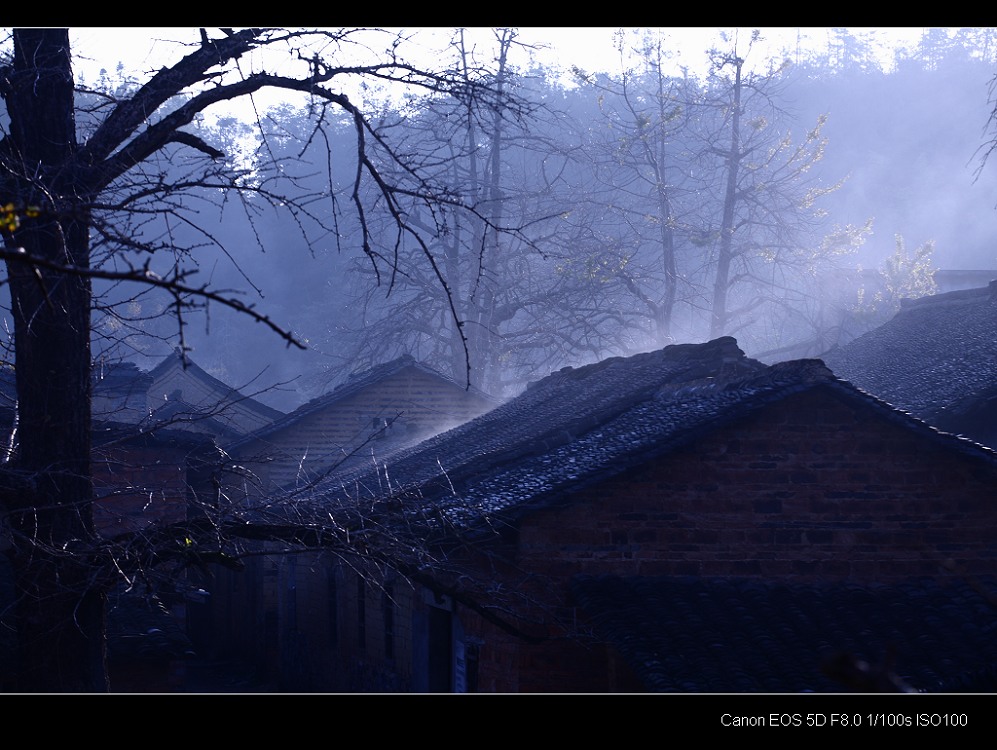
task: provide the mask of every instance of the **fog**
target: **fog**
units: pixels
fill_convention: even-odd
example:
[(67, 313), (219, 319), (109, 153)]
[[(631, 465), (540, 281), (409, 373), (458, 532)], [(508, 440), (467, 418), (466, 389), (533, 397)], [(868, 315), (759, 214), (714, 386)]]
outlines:
[[(490, 234), (473, 213), (450, 211), (437, 232), (424, 204), (405, 205), (438, 268), (410, 236), (404, 236), (393, 277), (395, 225), (377, 210), (376, 192), (364, 185), (381, 284), (360, 247), (357, 218), (348, 202), (356, 148), (349, 124), (328, 124), (321, 139), (311, 138), (307, 111), (296, 105), (265, 117), (267, 157), (277, 157), (288, 194), (315, 194), (315, 216), (333, 208), (328, 195), (336, 195), (337, 223), (259, 206), (244, 207), (208, 194), (195, 224), (170, 226), (171, 241), (197, 248), (179, 260), (200, 282), (229, 291), (296, 336), (307, 348), (292, 347), (265, 326), (215, 302), (182, 314), (183, 343), (201, 368), (285, 411), (332, 387), (351, 372), (409, 353), (463, 383), (465, 354), (469, 354), (472, 384), (503, 397), (563, 366), (729, 332), (751, 354), (778, 351), (809, 357), (884, 318), (857, 315), (857, 282), (839, 282), (847, 270), (880, 268), (902, 239), (908, 251), (933, 242), (933, 269), (997, 269), (997, 163), (985, 164), (995, 55), (989, 29), (929, 36), (900, 52), (864, 51), (859, 38), (825, 32), (823, 48), (747, 54), (742, 37), (736, 52), (752, 59), (751, 82), (763, 96), (744, 99), (742, 143), (758, 146), (738, 164), (743, 195), (758, 197), (739, 204), (726, 299), (716, 297), (727, 159), (708, 157), (730, 140), (730, 66), (694, 79), (657, 65), (648, 39), (627, 38), (643, 46), (624, 64), (577, 79), (527, 61), (501, 72), (506, 82), (529, 107), (502, 121), (486, 110), (467, 122), (453, 101), (392, 101), (371, 117), (392, 127), (384, 132), (432, 181), (446, 184), (506, 230)], [(151, 367), (180, 343), (180, 324), (161, 295), (98, 285), (104, 303), (128, 301), (116, 319), (99, 316), (94, 353)], [(205, 138), (228, 138), (229, 154), (253, 147), (254, 122), (243, 130), (204, 121)], [(495, 36), (475, 48), (485, 75), (499, 76)], [(134, 226), (144, 239), (165, 236), (162, 226)], [(454, 309), (463, 318), (466, 352), (451, 316)], [(831, 247), (826, 239), (845, 226), (854, 232)], [(391, 179), (409, 180), (375, 152)], [(821, 140), (806, 141), (822, 114)], [(490, 188), (503, 196), (499, 204), (482, 200)], [(442, 291), (437, 271), (447, 282), (453, 308)], [(669, 272), (662, 244), (673, 248)]]

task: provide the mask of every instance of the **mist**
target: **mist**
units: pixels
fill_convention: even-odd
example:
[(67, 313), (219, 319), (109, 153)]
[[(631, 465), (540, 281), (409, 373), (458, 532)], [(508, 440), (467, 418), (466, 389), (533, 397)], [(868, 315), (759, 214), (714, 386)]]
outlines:
[[(858, 287), (837, 282), (842, 271), (879, 269), (902, 240), (910, 250), (933, 242), (932, 267), (947, 270), (997, 270), (997, 165), (983, 161), (990, 136), (995, 52), (984, 29), (975, 31), (897, 53), (888, 73), (868, 55), (845, 56), (831, 43), (786, 67), (754, 65), (777, 73), (750, 74), (765, 97), (744, 104), (742, 142), (755, 137), (773, 160), (741, 157), (739, 175), (763, 199), (736, 207), (745, 225), (766, 226), (765, 232), (735, 238), (722, 315), (718, 316), (717, 278), (726, 162), (706, 155), (731, 132), (722, 105), (731, 90), (730, 67), (702, 79), (674, 76), (655, 64), (655, 48), (646, 37), (633, 68), (596, 73), (565, 86), (563, 72), (527, 65), (499, 68), (498, 47), (476, 49), (485, 76), (503, 76), (525, 106), (514, 113), (485, 110), (466, 120), (461, 104), (440, 97), (385, 104), (381, 122), (412, 162), (479, 212), (446, 209), (434, 218), (413, 203), (406, 218), (422, 229), (425, 248), (379, 219), (370, 227), (379, 265), (363, 254), (357, 219), (348, 209), (354, 160), (349, 123), (326, 123), (317, 139), (305, 108), (286, 108), (265, 119), (270, 140), (254, 142), (256, 164), (280, 164), (284, 190), (316, 195), (315, 211), (338, 212), (334, 233), (327, 222), (245, 206), (217, 205), (209, 194), (197, 228), (173, 226), (169, 231), (198, 252), (168, 259), (252, 305), (306, 347), (298, 348), (238, 312), (212, 302), (171, 315), (170, 300), (117, 287), (100, 289), (119, 314), (99, 325), (94, 355), (129, 360), (149, 369), (181, 343), (201, 368), (285, 412), (333, 387), (351, 373), (409, 353), (464, 385), (470, 356), (471, 384), (501, 398), (562, 367), (725, 334), (734, 335), (749, 355), (811, 356), (863, 330), (840, 322), (858, 308)], [(812, 160), (779, 192), (763, 193), (785, 177), (796, 149), (813, 148)], [(807, 135), (826, 114), (819, 138), (807, 146)], [(848, 226), (853, 232), (827, 247), (827, 237)], [(151, 237), (163, 227), (135, 228)], [(819, 196), (801, 210), (806, 192)]]

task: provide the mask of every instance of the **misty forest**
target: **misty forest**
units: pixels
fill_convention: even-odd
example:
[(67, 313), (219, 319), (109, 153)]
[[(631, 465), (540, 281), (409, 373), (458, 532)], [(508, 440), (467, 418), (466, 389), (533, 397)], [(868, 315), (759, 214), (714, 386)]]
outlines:
[[(470, 638), (442, 668), (433, 659), (441, 602), (530, 645), (543, 594), (524, 587), (527, 617), (512, 617), (518, 603), (486, 604), (499, 585), (455, 571), (469, 548), (438, 543), (440, 518), (406, 516), (384, 496), (334, 512), (301, 495), (271, 494), (221, 507), (235, 492), (220, 479), (196, 515), (111, 536), (94, 532), (91, 429), (104, 418), (89, 406), (107, 373), (151, 371), (177, 352), (251, 401), (284, 415), (406, 355), (492, 406), (539, 393), (533, 386), (607, 360), (667, 351), (689, 359), (687, 379), (707, 388), (716, 374), (703, 363), (715, 355), (725, 377), (760, 378), (761, 367), (823, 356), (888, 322), (907, 300), (944, 292), (940, 281), (968, 271), (977, 280), (997, 270), (997, 168), (987, 160), (995, 143), (997, 30), (926, 28), (912, 43), (896, 47), (874, 29), (827, 28), (819, 43), (776, 50), (745, 29), (722, 35), (693, 68), (676, 65), (673, 49), (683, 29), (620, 29), (598, 69), (546, 59), (514, 28), (449, 30), (427, 63), (409, 57), (405, 31), (191, 29), (170, 58), (134, 70), (104, 49), (97, 68), (56, 31), (11, 30), (0, 60), (0, 225), (4, 233), (1, 343), (12, 427), (5, 435), (0, 509), (12, 584), (0, 583), (6, 633), (0, 633), (2, 688), (11, 691), (115, 690), (106, 665), (108, 614), (120, 590), (165, 603), (183, 577), (201, 594), (240, 566), (262, 565), (279, 545), (326, 552), (362, 572), (385, 612), (377, 621), (392, 662), (423, 658), (393, 653), (405, 580), (436, 592), (436, 610), (411, 626), (430, 633), (425, 682), (389, 683), (366, 672), (351, 677), (371, 689), (464, 689), (485, 672), (491, 646)], [(274, 594), (283, 614), (313, 557), (276, 562), (272, 580), (298, 581)], [(280, 639), (281, 660), (293, 649), (299, 664), (318, 656)], [(217, 441), (231, 470), (243, 443)], [(710, 342), (717, 349), (664, 348)], [(354, 477), (352, 488), (362, 494), (371, 484)], [(461, 493), (457, 468), (446, 479)], [(133, 445), (124, 436), (102, 446)]]
[[(733, 334), (752, 357), (814, 356), (882, 322), (902, 298), (932, 292), (930, 270), (997, 268), (991, 238), (997, 178), (985, 165), (993, 45), (992, 29), (927, 30), (916, 48), (893, 50), (885, 72), (870, 40), (841, 28), (828, 33), (827, 48), (753, 61), (750, 39), (731, 40), (728, 49), (704, 50), (705, 77), (668, 73), (668, 38), (634, 30), (620, 37), (626, 67), (607, 71), (550, 71), (527, 67), (514, 30), (496, 31), (490, 43), (454, 41), (445, 58), (462, 75), (496, 83), (512, 96), (499, 107), (407, 91), (399, 98), (371, 99), (378, 130), (410, 169), (448, 199), (443, 205), (416, 209), (399, 193), (399, 208), (424, 235), (427, 247), (391, 226), (369, 226), (372, 252), (389, 256), (394, 270), (386, 275), (364, 254), (358, 217), (349, 210), (357, 154), (351, 120), (328, 116), (316, 127), (313, 105), (294, 102), (259, 112), (259, 123), (223, 119), (195, 124), (246, 182), (262, 181), (236, 201), (201, 190), (195, 226), (162, 210), (144, 212), (124, 231), (171, 251), (161, 257), (123, 255), (119, 235), (105, 239), (108, 263), (197, 272), (193, 280), (233, 290), (308, 347), (300, 350), (233, 310), (207, 303), (200, 312), (186, 312), (179, 331), (167, 297), (101, 287), (93, 357), (152, 364), (180, 342), (209, 372), (287, 411), (359, 371), (404, 353), (500, 398), (516, 394), (528, 383), (563, 367), (677, 343)], [(134, 72), (118, 69), (85, 87), (123, 97)], [(282, 217), (266, 204), (271, 195), (291, 192), (303, 207)], [(182, 180), (189, 167), (181, 160), (159, 166)], [(280, 184), (257, 169), (279, 163)], [(868, 274), (901, 274), (883, 285)], [(378, 195), (359, 195), (360, 205), (375, 205)]]

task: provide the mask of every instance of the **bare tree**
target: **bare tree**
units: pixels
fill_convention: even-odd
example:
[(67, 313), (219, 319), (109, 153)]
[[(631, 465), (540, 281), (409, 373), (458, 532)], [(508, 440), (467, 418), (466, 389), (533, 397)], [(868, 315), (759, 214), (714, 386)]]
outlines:
[(680, 289), (684, 274), (680, 273), (680, 256), (688, 254), (682, 215), (692, 184), (689, 174), (688, 136), (693, 128), (690, 87), (695, 90), (695, 80), (667, 75), (665, 68), (668, 56), (663, 38), (645, 33), (636, 38), (632, 50), (626, 37), (620, 36), (621, 71), (617, 76), (602, 80), (584, 74), (584, 83), (598, 95), (598, 105), (606, 126), (594, 130), (595, 138), (589, 145), (595, 176), (603, 189), (593, 194), (597, 218), (606, 213), (604, 206), (611, 206), (610, 221), (601, 220), (604, 240), (597, 249), (601, 264), (622, 287), (621, 293), (634, 299), (636, 316), (647, 321), (643, 326), (635, 320), (630, 327), (647, 329), (641, 338), (660, 347), (673, 341), (675, 308), (688, 289)]
[(989, 83), (988, 90), (988, 103), (991, 108), (985, 128), (985, 140), (977, 150), (978, 162), (974, 174), (975, 179), (979, 179), (987, 162), (997, 149), (997, 75), (993, 75)]
[(533, 151), (547, 125), (541, 118), (547, 113), (528, 89), (527, 77), (513, 67), (512, 56), (519, 44), (515, 29), (494, 29), (494, 44), (484, 51), (472, 48), (462, 29), (457, 31), (449, 49), (460, 75), (468, 85), (487, 85), (511, 98), (502, 106), (463, 98), (432, 96), (406, 123), (407, 145), (427, 162), (435, 161), (437, 178), (468, 199), (468, 205), (451, 210), (413, 210), (408, 217), (433, 235), (433, 251), (442, 262), (433, 265), (415, 244), (402, 257), (392, 299), (383, 304), (367, 278), (360, 276), (358, 306), (368, 311), (349, 360), (372, 363), (404, 353), (413, 354), (448, 374), (494, 395), (505, 395), (505, 388), (523, 372), (509, 362), (523, 352), (522, 342), (542, 307), (549, 304), (549, 292), (539, 282), (537, 270), (544, 265), (545, 239), (554, 218), (563, 210), (542, 180), (543, 155)]
[(820, 184), (811, 170), (822, 156), (826, 142), (819, 123), (797, 138), (784, 125), (789, 116), (781, 107), (783, 69), (762, 74), (746, 67), (747, 50), (713, 54), (712, 74), (700, 80), (681, 70), (668, 75), (666, 46), (658, 37), (638, 37), (637, 55), (628, 54), (625, 37), (620, 42), (623, 61), (619, 75), (583, 77), (583, 90), (598, 101), (603, 122), (586, 143), (597, 182), (586, 199), (573, 202), (572, 224), (592, 237), (588, 242), (573, 240), (587, 255), (575, 254), (574, 267), (595, 270), (591, 290), (602, 295), (602, 309), (617, 311), (619, 348), (631, 340), (639, 347), (660, 346), (672, 339), (691, 340), (737, 334), (751, 350), (775, 347), (811, 334), (801, 322), (821, 326), (821, 272), (852, 251), (864, 230), (828, 227), (819, 200), (838, 186)]
[[(314, 31), (255, 29), (200, 31), (181, 58), (120, 95), (104, 95), (85, 113), (78, 109), (67, 29), (14, 29), (11, 61), (0, 69), (0, 89), (9, 123), (0, 143), (0, 205), (4, 205), (2, 256), (6, 264), (14, 331), (18, 417), (17, 457), (4, 473), (2, 505), (15, 575), (20, 689), (31, 691), (106, 691), (105, 644), (106, 588), (132, 565), (187, 554), (223, 532), (217, 524), (203, 522), (202, 530), (173, 528), (112, 547), (94, 531), (91, 473), (91, 314), (95, 278), (155, 287), (165, 292), (181, 329), (186, 310), (205, 301), (236, 309), (270, 328), (291, 346), (301, 346), (292, 333), (234, 294), (194, 280), (187, 261), (216, 240), (197, 222), (197, 207), (229, 200), (248, 207), (248, 198), (290, 214), (306, 234), (312, 229), (335, 238), (338, 211), (350, 209), (360, 227), (357, 245), (379, 274), (390, 274), (403, 240), (431, 253), (423, 234), (407, 221), (401, 201), (422, 201), (426, 206), (459, 202), (459, 196), (428, 183), (340, 87), (357, 78), (473, 99), (499, 99), (503, 93), (449, 72), (424, 69), (403, 59), (404, 38), (356, 29)], [(342, 116), (352, 123), (356, 147), (345, 205), (333, 194), (303, 196), (280, 190), (278, 163), (260, 164), (251, 176), (225, 160), (223, 152), (191, 128), (198, 116), (225, 102), (247, 98), (270, 88), (305, 98), (314, 113), (313, 137), (319, 138), (328, 119)], [(372, 231), (373, 212), (381, 212), (396, 228), (388, 243)], [(291, 74), (268, 72), (266, 53), (272, 51), (295, 63)], [(367, 189), (378, 197), (375, 205), (361, 199)], [(286, 524), (277, 536), (295, 536)]]
[[(827, 229), (819, 199), (839, 188), (841, 183), (821, 184), (811, 176), (812, 167), (822, 158), (827, 142), (821, 131), (823, 117), (798, 140), (778, 123), (786, 116), (779, 102), (782, 67), (763, 73), (748, 72), (745, 61), (758, 37), (756, 31), (744, 51), (713, 52), (713, 66), (703, 102), (699, 130), (703, 143), (698, 161), (699, 173), (705, 175), (701, 196), (706, 198), (699, 231), (701, 244), (707, 252), (700, 274), (706, 291), (706, 307), (710, 312), (709, 337), (738, 334), (761, 318), (771, 317), (773, 307), (786, 310), (792, 318), (799, 307), (817, 296), (817, 272), (860, 244), (871, 227), (835, 227), (821, 237)], [(795, 293), (810, 288), (815, 294)]]

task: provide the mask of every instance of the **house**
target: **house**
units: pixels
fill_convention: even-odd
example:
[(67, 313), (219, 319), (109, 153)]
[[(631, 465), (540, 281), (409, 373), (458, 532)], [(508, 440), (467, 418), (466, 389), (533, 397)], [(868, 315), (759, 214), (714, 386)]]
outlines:
[[(140, 530), (154, 523), (183, 521), (190, 505), (210, 498), (217, 490), (209, 474), (222, 464), (214, 438), (237, 435), (238, 426), (258, 425), (282, 413), (245, 396), (209, 375), (189, 360), (185, 371), (179, 355), (172, 355), (151, 372), (142, 371), (135, 363), (98, 361), (93, 370), (92, 416), (92, 469), (95, 493), (94, 520), (97, 529), (103, 536)], [(0, 431), (5, 458), (16, 450), (16, 392), (13, 369), (0, 370)], [(192, 405), (176, 398), (159, 403), (156, 392), (169, 387), (179, 393), (185, 384), (206, 413), (198, 413)]]
[(92, 370), (91, 412), (93, 421), (132, 424), (139, 424), (148, 418), (149, 410), (149, 390), (153, 382), (151, 375), (131, 362), (111, 362), (99, 360)]
[(259, 484), (251, 491), (263, 493), (281, 488), (309, 486), (331, 471), (370, 463), (376, 457), (385, 457), (394, 451), (462, 423), (496, 406), (498, 402), (473, 388), (466, 388), (407, 355), (352, 376), (332, 391), (308, 402), (286, 415), (225, 446), (230, 456), (252, 472)]
[[(128, 362), (98, 362), (93, 370), (91, 475), (94, 489), (93, 522), (101, 545), (120, 544), (122, 557), (141, 549), (141, 535), (151, 528), (181, 522), (216, 504), (219, 486), (216, 478), (223, 461), (215, 440), (236, 438), (244, 430), (253, 429), (283, 415), (214, 378), (192, 362), (175, 353), (149, 373)], [(0, 369), (0, 431), (5, 460), (16, 451), (16, 391), (12, 369)], [(159, 581), (158, 598), (172, 607), (172, 625), (184, 619), (184, 574), (172, 569), (166, 582)], [(0, 563), (0, 631), (13, 632), (11, 601), (14, 597), (10, 571)], [(131, 579), (128, 595), (116, 596), (112, 618), (130, 597), (144, 598), (147, 589)], [(11, 673), (3, 662), (12, 651), (11, 639), (0, 639), (0, 685), (4, 685), (4, 675)], [(112, 653), (112, 657), (130, 658), (127, 650)], [(0, 534), (0, 554), (4, 553), (5, 538)], [(117, 673), (121, 674), (122, 664), (116, 664)]]
[(178, 349), (148, 373), (151, 380), (147, 390), (147, 398), (150, 424), (170, 426), (213, 434), (221, 440), (230, 440), (258, 429), (283, 416), (283, 412), (266, 405), (242, 389), (238, 389), (209, 374)]
[(181, 521), (186, 517), (189, 506), (218, 492), (209, 474), (222, 465), (217, 443), (235, 439), (284, 415), (210, 375), (178, 349), (148, 373), (131, 362), (97, 362), (93, 371), (93, 470), (96, 499), (94, 514), (96, 526), (104, 535), (138, 530), (152, 523)]
[(975, 289), (989, 285), (991, 281), (997, 279), (997, 269), (938, 269), (932, 274), (938, 293), (944, 293), (952, 291)]
[(93, 514), (95, 530), (106, 537), (143, 530), (151, 526), (182, 522), (202, 504), (211, 505), (216, 502), (217, 486), (215, 479), (223, 458), (210, 435), (177, 429), (162, 429), (145, 432), (136, 431), (135, 425), (105, 422), (94, 425), (91, 468), (95, 497)]
[(92, 410), (94, 421), (138, 425), (142, 432), (165, 428), (185, 430), (212, 435), (221, 442), (234, 440), (283, 416), (283, 412), (269, 406), (211, 375), (191, 360), (189, 356), (177, 349), (150, 371), (142, 371), (135, 363), (98, 360), (93, 371)]
[[(819, 292), (813, 300), (817, 306), (814, 319), (821, 321), (814, 333), (806, 338), (764, 350), (759, 349), (752, 352), (753, 356), (767, 363), (796, 358), (823, 357), (827, 351), (843, 346), (885, 322), (890, 315), (894, 304), (909, 305), (914, 300), (901, 298), (883, 271), (873, 268), (841, 268), (819, 277)], [(936, 269), (930, 276), (937, 296), (950, 292), (977, 289), (997, 278), (997, 269)]]
[[(951, 586), (988, 581), (997, 573), (997, 540), (993, 539), (997, 453), (970, 441), (946, 434), (839, 379), (820, 360), (800, 360), (768, 366), (746, 357), (731, 337), (560, 370), (490, 412), (387, 458), (376, 471), (353, 469), (328, 478), (314, 516), (374, 512), (382, 532), (394, 513), (399, 555), (396, 568), (323, 552), (272, 558), (261, 576), (219, 583), (213, 615), (216, 643), (234, 647), (233, 627), (265, 635), (266, 657), (259, 660), (289, 690), (529, 692), (744, 689), (745, 682), (655, 682), (611, 636), (619, 630), (600, 616), (599, 600), (585, 594), (584, 580), (610, 577), (621, 591), (635, 579), (675, 586), (691, 579), (720, 586), (827, 587), (824, 600), (849, 606), (848, 587), (863, 586), (882, 607), (891, 607), (893, 589), (913, 600), (919, 581)], [(866, 602), (850, 616), (808, 618), (810, 649), (879, 648), (884, 636), (872, 634), (862, 617), (877, 605)], [(966, 666), (962, 658), (970, 645), (980, 666), (995, 662), (997, 643), (981, 630), (978, 611), (959, 644), (950, 639), (939, 656), (951, 679)], [(755, 680), (766, 690), (826, 689), (815, 658), (811, 682)], [(892, 620), (889, 635), (902, 645), (925, 633), (922, 620)], [(753, 612), (732, 602), (723, 612), (732, 627), (753, 628)], [(675, 607), (702, 605), (702, 593), (691, 587)], [(732, 646), (727, 655), (732, 667), (753, 662)], [(920, 602), (944, 608), (944, 587)], [(718, 642), (709, 628), (695, 627), (703, 646)], [(240, 588), (240, 601), (224, 593), (225, 584)], [(896, 653), (897, 665), (910, 665), (911, 653)], [(404, 558), (404, 540), (412, 541), (413, 558)], [(929, 667), (900, 676), (923, 678)]]
[(136, 531), (155, 523), (176, 522), (186, 518), (189, 508), (203, 501), (212, 501), (217, 489), (211, 475), (223, 465), (217, 442), (232, 440), (279, 417), (283, 414), (213, 377), (177, 350), (148, 373), (131, 362), (97, 362), (93, 371), (93, 453), (92, 468), (95, 492), (94, 523), (99, 532), (106, 535)]
[(827, 352), (821, 357), (836, 374), (900, 409), (907, 411), (945, 431), (961, 434), (992, 447), (997, 447), (997, 280), (985, 287), (958, 290), (907, 301), (891, 320), (847, 344)]
[[(267, 426), (224, 446), (233, 468), (223, 479), (224, 495), (236, 503), (261, 498), (268, 502), (302, 503), (330, 473), (365, 467), (425, 438), (466, 421), (495, 406), (498, 402), (472, 388), (465, 388), (408, 355), (355, 374), (332, 391), (309, 402)], [(194, 607), (195, 616), (213, 623), (205, 629), (217, 634), (213, 644), (199, 637), (202, 648), (213, 648), (226, 656), (255, 660), (274, 673), (293, 662), (321, 672), (322, 654), (311, 654), (304, 643), (277, 643), (278, 611), (288, 611), (287, 594), (293, 596), (296, 584), (292, 581), (283, 589), (278, 588), (278, 568), (286, 575), (297, 576), (296, 560), (258, 555), (247, 558), (245, 574), (220, 569), (206, 585), (208, 613)]]

